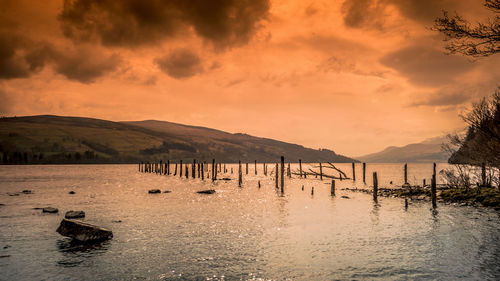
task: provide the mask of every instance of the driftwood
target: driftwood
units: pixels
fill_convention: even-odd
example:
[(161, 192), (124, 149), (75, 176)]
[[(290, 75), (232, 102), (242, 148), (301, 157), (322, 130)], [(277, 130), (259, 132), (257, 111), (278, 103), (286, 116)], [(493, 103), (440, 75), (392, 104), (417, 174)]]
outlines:
[[(307, 171), (302, 171), (302, 174), (305, 175), (321, 176), (332, 179), (346, 180), (352, 178), (347, 177), (347, 175), (333, 164), (329, 162), (327, 162), (328, 165), (321, 167), (332, 169), (338, 172), (340, 176), (328, 175), (330, 174), (322, 173), (322, 174), (311, 169)], [(292, 172), (293, 175), (301, 175), (300, 171), (295, 170), (297, 171)], [(313, 166), (313, 168), (318, 168), (321, 166), (317, 165), (319, 166)]]

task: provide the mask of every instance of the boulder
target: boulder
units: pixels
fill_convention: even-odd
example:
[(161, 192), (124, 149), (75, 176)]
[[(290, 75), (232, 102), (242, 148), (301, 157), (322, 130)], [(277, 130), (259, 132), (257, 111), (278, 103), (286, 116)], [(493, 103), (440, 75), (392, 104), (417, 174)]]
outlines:
[(67, 219), (63, 219), (60, 224), (56, 231), (60, 234), (64, 236), (69, 237), (81, 242), (92, 242), (105, 240), (109, 239), (113, 237), (112, 231), (104, 228), (79, 221), (75, 220)]
[(150, 194), (154, 194), (161, 193), (161, 190), (159, 189), (152, 189), (147, 192)]
[(196, 193), (203, 194), (213, 194), (217, 191), (211, 189), (209, 190), (196, 191), (198, 192)]
[(42, 208), (42, 212), (45, 213), (58, 213), (58, 209), (57, 208), (49, 207), (44, 207), (46, 208)]
[(83, 211), (77, 211), (69, 210), (71, 211), (67, 211), (65, 215), (65, 218), (69, 219), (78, 218), (84, 218), (85, 216), (85, 212)]

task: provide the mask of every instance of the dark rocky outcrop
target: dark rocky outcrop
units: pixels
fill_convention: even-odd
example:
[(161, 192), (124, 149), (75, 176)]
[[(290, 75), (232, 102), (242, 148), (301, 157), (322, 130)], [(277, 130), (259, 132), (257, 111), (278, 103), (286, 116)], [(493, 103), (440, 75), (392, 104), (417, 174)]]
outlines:
[(86, 223), (80, 221), (67, 219), (63, 219), (60, 224), (56, 231), (60, 234), (74, 239), (81, 242), (93, 242), (105, 240), (109, 239), (113, 237), (112, 231), (104, 228)]
[(213, 194), (217, 191), (210, 189), (212, 190), (207, 190), (197, 191), (198, 194)]
[(66, 212), (65, 217), (66, 219), (83, 218), (85, 217), (85, 212), (83, 211), (75, 211), (71, 210)]
[(159, 189), (152, 189), (147, 192), (150, 194), (156, 194), (161, 193), (161, 190)]
[(42, 210), (43, 213), (58, 213), (59, 210), (57, 208), (49, 207), (44, 207)]

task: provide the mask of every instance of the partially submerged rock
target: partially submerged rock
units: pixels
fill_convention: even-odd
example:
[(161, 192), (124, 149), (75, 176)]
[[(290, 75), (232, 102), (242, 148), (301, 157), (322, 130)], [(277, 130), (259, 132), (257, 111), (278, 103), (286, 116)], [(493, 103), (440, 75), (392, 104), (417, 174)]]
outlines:
[(32, 194), (35, 193), (31, 190), (23, 190), (22, 193), (25, 194)]
[(228, 181), (233, 180), (231, 178), (225, 177), (223, 178), (222, 178), (219, 180)]
[(171, 193), (171, 191), (170, 190), (166, 190), (162, 193)]
[(81, 242), (92, 242), (105, 240), (109, 239), (113, 237), (112, 231), (104, 228), (86, 223), (80, 221), (67, 219), (63, 219), (60, 224), (56, 231), (60, 234), (74, 239)]
[(350, 199), (350, 197), (345, 195), (343, 195), (339, 198)]
[(202, 194), (214, 194), (216, 191), (212, 189), (208, 190), (197, 191), (197, 193)]
[(75, 194), (75, 191), (69, 191), (68, 193), (72, 195)]
[(150, 194), (154, 194), (161, 193), (161, 190), (159, 189), (152, 189), (147, 192)]
[(58, 209), (53, 207), (44, 207), (46, 208), (42, 208), (42, 212), (45, 213), (58, 213)]
[(83, 211), (77, 211), (69, 210), (71, 211), (67, 211), (65, 215), (65, 218), (69, 219), (78, 218), (84, 218), (85, 216), (85, 212)]
[(10, 196), (19, 196), (19, 193), (6, 193)]

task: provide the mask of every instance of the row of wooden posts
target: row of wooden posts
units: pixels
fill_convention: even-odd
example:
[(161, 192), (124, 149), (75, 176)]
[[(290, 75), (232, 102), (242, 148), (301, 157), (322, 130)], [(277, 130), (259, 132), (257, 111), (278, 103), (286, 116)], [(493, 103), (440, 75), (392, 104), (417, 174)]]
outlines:
[[(161, 159), (158, 163), (140, 162), (138, 168), (139, 172), (147, 173), (151, 173), (177, 176), (183, 177), (183, 161), (179, 160), (179, 170), (178, 163), (175, 163), (173, 174), (170, 170), (171, 163), (169, 159), (164, 163)], [(195, 158), (189, 170), (189, 163), (184, 163), (185, 178), (189, 178), (189, 171), (190, 169), (192, 178), (196, 178), (196, 171), (198, 178), (205, 179), (205, 172), (209, 173), (209, 165), (206, 161), (202, 162), (197, 162)], [(284, 193), (284, 189), (285, 161), (284, 156), (281, 156), (281, 165), (275, 163), (275, 188)], [(222, 172), (227, 173), (226, 164), (220, 163), (216, 163), (215, 159), (212, 159), (211, 170), (210, 168), (212, 181), (216, 181), (218, 172)], [(436, 208), (436, 162), (433, 165), (433, 173), (431, 181), (431, 199), (433, 208)], [(378, 179), (377, 172), (373, 172), (373, 200), (378, 201)], [(238, 186), (241, 187), (243, 180), (242, 163), (238, 160)], [(299, 172), (300, 178), (307, 178), (307, 173), (302, 171), (302, 163), (299, 158)], [(366, 183), (366, 163), (362, 163), (362, 173), (363, 183)], [(408, 174), (407, 163), (404, 166), (404, 182), (408, 185)], [(331, 187), (331, 195), (335, 197), (335, 180), (332, 178)], [(352, 163), (352, 180), (356, 182), (355, 163)], [(322, 163), (319, 163), (319, 171), (320, 180), (323, 180), (323, 174)], [(287, 176), (291, 179), (292, 171), (288, 162), (287, 171)], [(267, 164), (263, 162), (263, 172), (267, 177)], [(255, 159), (254, 164), (254, 172), (257, 176), (257, 162)], [(246, 175), (249, 172), (248, 167), (250, 163), (246, 162)], [(423, 187), (426, 184), (425, 179), (423, 179)], [(405, 199), (405, 206), (409, 203)], [(231, 174), (233, 174), (233, 168), (231, 168)], [(341, 175), (340, 180), (343, 180)], [(260, 188), (260, 180), (259, 185)]]

